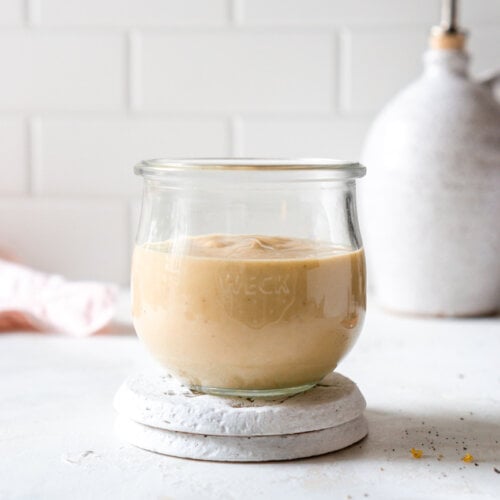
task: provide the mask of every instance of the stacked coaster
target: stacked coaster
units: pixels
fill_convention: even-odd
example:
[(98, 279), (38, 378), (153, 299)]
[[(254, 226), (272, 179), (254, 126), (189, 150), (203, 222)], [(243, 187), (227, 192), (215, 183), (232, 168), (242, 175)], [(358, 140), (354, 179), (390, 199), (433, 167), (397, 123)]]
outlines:
[(296, 459), (323, 454), (341, 449), (354, 443), (365, 437), (368, 431), (366, 419), (363, 415), (366, 403), (356, 384), (349, 379), (337, 373), (330, 374), (318, 385), (306, 392), (292, 396), (264, 399), (220, 397), (193, 392), (181, 385), (168, 374), (156, 372), (143, 372), (128, 378), (115, 396), (114, 405), (118, 413), (115, 428), (120, 438), (138, 447), (163, 454), (194, 459), (217, 461), (252, 462)]

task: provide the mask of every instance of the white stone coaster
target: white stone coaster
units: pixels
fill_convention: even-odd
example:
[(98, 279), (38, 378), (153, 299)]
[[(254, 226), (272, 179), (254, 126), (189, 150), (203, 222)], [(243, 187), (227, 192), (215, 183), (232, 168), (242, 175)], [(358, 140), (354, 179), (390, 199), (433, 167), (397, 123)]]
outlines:
[(338, 373), (329, 374), (320, 384), (306, 392), (292, 396), (262, 399), (214, 396), (194, 392), (181, 385), (172, 376), (156, 371), (149, 371), (129, 377), (116, 394), (114, 404), (119, 414), (116, 423), (116, 432), (120, 438), (140, 448), (168, 455), (202, 460), (251, 462), (295, 459), (323, 454), (341, 449), (362, 439), (368, 432), (367, 423), (363, 415), (366, 403), (355, 383)]
[(286, 435), (332, 428), (354, 420), (362, 415), (366, 405), (364, 398), (354, 382), (337, 373), (330, 374), (322, 380), (320, 384), (308, 391), (293, 396), (263, 399), (222, 397), (193, 392), (181, 385), (171, 376), (161, 372), (151, 371), (131, 376), (124, 383), (115, 396), (114, 407), (120, 415), (132, 421), (152, 427), (164, 430), (215, 436), (246, 436)]
[(165, 430), (147, 426), (133, 421), (119, 415), (115, 423), (115, 429), (118, 436), (122, 439), (138, 447), (151, 451), (172, 456), (201, 460), (235, 462), (253, 462), (287, 460), (310, 457), (324, 454), (344, 448), (362, 439), (368, 432), (367, 422), (363, 415), (335, 427), (310, 432), (269, 436), (244, 437), (240, 436), (216, 436), (204, 434), (192, 434)]

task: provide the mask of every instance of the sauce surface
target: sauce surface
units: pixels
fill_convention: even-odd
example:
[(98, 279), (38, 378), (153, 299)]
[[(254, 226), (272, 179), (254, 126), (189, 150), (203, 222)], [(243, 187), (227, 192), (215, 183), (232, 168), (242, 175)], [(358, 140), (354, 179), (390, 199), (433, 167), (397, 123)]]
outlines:
[(333, 369), (354, 343), (361, 329), (365, 310), (365, 264), (363, 250), (351, 251), (308, 240), (256, 235), (206, 235), (186, 239), (135, 246), (132, 270), (133, 315), (137, 333), (158, 361), (189, 385), (232, 389), (261, 390), (291, 387), (317, 382)]
[(269, 260), (295, 259), (329, 257), (333, 253), (338, 254), (347, 253), (348, 250), (309, 240), (274, 236), (244, 235), (227, 235), (213, 234), (177, 240), (173, 242), (168, 241), (159, 243), (146, 244), (144, 248), (168, 253), (194, 257), (203, 257), (220, 259)]

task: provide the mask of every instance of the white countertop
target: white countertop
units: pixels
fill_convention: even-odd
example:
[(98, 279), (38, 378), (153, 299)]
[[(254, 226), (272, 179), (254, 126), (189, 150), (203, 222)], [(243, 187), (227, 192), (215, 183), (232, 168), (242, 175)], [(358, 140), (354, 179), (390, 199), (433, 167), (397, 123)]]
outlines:
[[(114, 333), (85, 339), (75, 339), (46, 334), (0, 333), (0, 499), (48, 499), (225, 498), (350, 499), (500, 499), (500, 460), (500, 318), (465, 320), (420, 320), (387, 315), (372, 307), (360, 340), (338, 370), (357, 382), (367, 400), (370, 434), (365, 440), (345, 450), (320, 457), (289, 462), (255, 464), (211, 463), (166, 457), (141, 450), (120, 442), (113, 435), (112, 397), (124, 378), (147, 362), (142, 349), (127, 323), (114, 327)], [(424, 450), (423, 458), (415, 459), (410, 453), (411, 447)], [(475, 457), (474, 463), (465, 463), (460, 460), (468, 451)]]

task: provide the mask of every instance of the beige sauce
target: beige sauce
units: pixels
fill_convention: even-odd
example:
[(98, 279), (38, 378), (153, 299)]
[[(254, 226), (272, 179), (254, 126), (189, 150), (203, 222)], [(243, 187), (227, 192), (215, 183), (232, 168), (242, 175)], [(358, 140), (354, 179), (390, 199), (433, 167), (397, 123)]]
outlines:
[(245, 235), (237, 236), (207, 235), (176, 241), (136, 246), (133, 259), (132, 282), (134, 324), (138, 334), (155, 357), (173, 373), (192, 386), (255, 390), (292, 387), (316, 382), (333, 369), (354, 343), (361, 329), (365, 310), (365, 267), (363, 250), (347, 251), (307, 240)]

